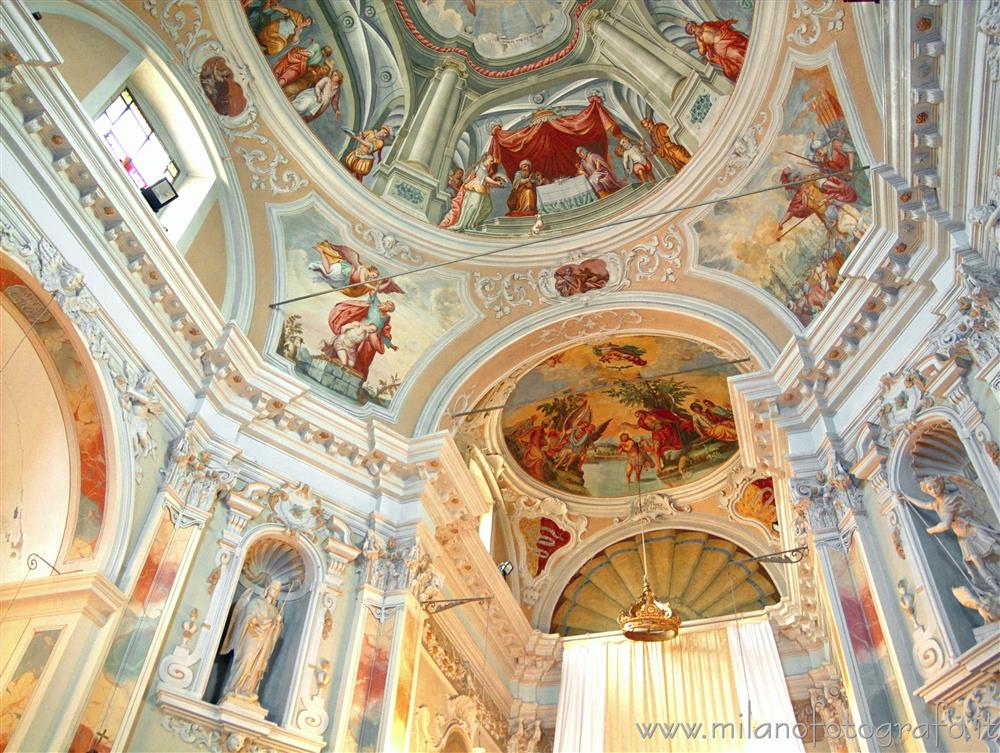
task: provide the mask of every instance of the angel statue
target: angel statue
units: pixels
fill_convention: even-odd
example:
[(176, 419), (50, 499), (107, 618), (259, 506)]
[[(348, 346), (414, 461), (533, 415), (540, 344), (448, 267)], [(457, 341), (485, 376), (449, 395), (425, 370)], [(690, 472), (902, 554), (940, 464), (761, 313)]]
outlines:
[(978, 596), (980, 600), (995, 600), (1000, 591), (1000, 529), (987, 522), (990, 507), (983, 491), (976, 483), (957, 475), (951, 475), (946, 478), (941, 476), (928, 476), (921, 481), (920, 488), (934, 500), (926, 503), (911, 499), (912, 503), (921, 508), (934, 511), (940, 517), (937, 524), (927, 528), (928, 533), (936, 535), (951, 531), (957, 539), (972, 589), (963, 593), (963, 604), (967, 606)]
[(258, 689), (281, 632), (283, 624), (283, 618), (277, 603), (283, 584), (277, 579), (270, 579), (263, 596), (257, 594), (252, 586), (248, 588), (236, 603), (229, 626), (219, 654), (234, 652), (233, 661), (223, 691), (223, 703), (227, 699), (239, 699), (255, 705), (258, 701)]
[[(154, 392), (156, 378), (152, 371), (145, 369), (136, 376), (126, 361), (123, 366), (123, 374), (114, 374), (114, 382), (120, 393), (120, 402), (128, 417), (133, 453), (136, 460), (149, 456), (157, 450), (157, 445), (150, 432), (152, 420), (162, 413), (162, 404)], [(137, 464), (136, 479), (141, 482), (142, 471)]]
[(378, 280), (382, 275), (378, 266), (365, 264), (355, 250), (347, 246), (334, 244), (327, 240), (322, 240), (314, 246), (320, 257), (320, 261), (310, 263), (307, 268), (319, 273), (321, 280), (326, 282), (348, 297), (356, 298), (377, 293), (405, 293), (393, 280)]

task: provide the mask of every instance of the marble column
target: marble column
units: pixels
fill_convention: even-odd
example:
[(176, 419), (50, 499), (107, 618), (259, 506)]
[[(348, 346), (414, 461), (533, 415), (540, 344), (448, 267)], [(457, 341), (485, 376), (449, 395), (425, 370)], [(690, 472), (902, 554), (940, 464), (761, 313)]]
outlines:
[(446, 59), (435, 71), (401, 132), (387, 165), (375, 182), (374, 190), (401, 209), (434, 220), (449, 197), (441, 189), (445, 152), (450, 142), (451, 133), (459, 116), (465, 86), (466, 70), (461, 61)]

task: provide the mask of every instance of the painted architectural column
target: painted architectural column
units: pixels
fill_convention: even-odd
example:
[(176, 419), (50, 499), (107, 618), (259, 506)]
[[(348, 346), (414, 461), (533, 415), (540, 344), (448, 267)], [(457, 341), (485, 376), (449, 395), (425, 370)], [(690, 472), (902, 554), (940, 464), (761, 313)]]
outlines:
[[(826, 607), (830, 628), (830, 637), (843, 679), (851, 714), (850, 724), (857, 730), (863, 726), (870, 730), (880, 724), (906, 721), (895, 716), (891, 704), (886, 702), (887, 693), (885, 679), (872, 661), (878, 642), (878, 636), (864, 610), (864, 598), (851, 567), (849, 545), (838, 525), (838, 512), (822, 476), (818, 486), (813, 481), (792, 480), (793, 490), (799, 500), (796, 507), (801, 523), (809, 532), (808, 538), (815, 557), (820, 602)], [(872, 737), (859, 736), (842, 749), (873, 753), (880, 750), (878, 742)], [(900, 741), (893, 739), (889, 745), (898, 745)]]
[(373, 188), (394, 204), (407, 211), (436, 220), (436, 215), (448, 200), (448, 195), (439, 190), (443, 154), (460, 111), (466, 76), (465, 66), (457, 60), (446, 59), (435, 71), (394, 148), (387, 167), (377, 179)]
[(604, 57), (612, 64), (633, 77), (641, 87), (658, 114), (670, 126), (672, 137), (693, 153), (697, 148), (699, 142), (678, 116), (681, 94), (695, 84), (702, 83), (716, 94), (725, 94), (732, 90), (731, 84), (708, 65), (694, 60), (677, 48), (664, 42), (660, 44), (658, 34), (654, 40), (621, 16), (610, 18), (598, 10), (587, 19), (587, 27), (601, 46)]
[(345, 675), (338, 704), (339, 723), (333, 741), (334, 749), (374, 752), (407, 750), (410, 721), (414, 705), (420, 643), (425, 615), (421, 602), (436, 597), (443, 582), (416, 538), (404, 544), (392, 538), (384, 537), (371, 529), (363, 544), (362, 583), (359, 589), (359, 607), (349, 644), (347, 666), (354, 669)]

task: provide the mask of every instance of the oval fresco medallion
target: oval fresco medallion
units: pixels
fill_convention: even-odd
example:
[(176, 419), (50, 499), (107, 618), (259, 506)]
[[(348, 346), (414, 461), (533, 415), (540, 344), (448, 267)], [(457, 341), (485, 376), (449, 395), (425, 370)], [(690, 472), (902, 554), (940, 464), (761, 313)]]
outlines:
[(556, 491), (587, 497), (618, 497), (687, 484), (708, 474), (731, 457), (739, 448), (726, 379), (739, 371), (722, 354), (702, 344), (671, 336), (627, 335), (575, 345), (544, 360), (521, 378), (502, 413), (502, 428), (506, 446), (525, 474)]

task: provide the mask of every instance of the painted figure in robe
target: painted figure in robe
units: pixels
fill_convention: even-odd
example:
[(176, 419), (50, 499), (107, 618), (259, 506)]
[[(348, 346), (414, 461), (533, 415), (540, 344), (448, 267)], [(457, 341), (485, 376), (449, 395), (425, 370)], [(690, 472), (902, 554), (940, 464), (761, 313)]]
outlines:
[(497, 160), (492, 154), (486, 154), (467, 174), (466, 179), (453, 201), (450, 209), (439, 225), (442, 228), (458, 231), (473, 229), (482, 224), (491, 214), (493, 207), (490, 192), (492, 188), (502, 187), (506, 181), (504, 177), (496, 174)]
[(297, 42), (302, 31), (313, 24), (313, 19), (296, 10), (275, 3), (265, 4), (265, 21), (257, 35), (257, 40), (263, 53), (269, 57), (279, 54), (289, 45)]
[(309, 123), (317, 119), (332, 105), (335, 115), (339, 118), (341, 113), (339, 108), (341, 85), (344, 76), (338, 71), (333, 71), (328, 75), (320, 78), (313, 87), (305, 89), (294, 97), (291, 103), (294, 109), (301, 115), (305, 122)]
[(530, 160), (525, 159), (520, 162), (518, 171), (512, 181), (512, 188), (507, 200), (508, 211), (506, 216), (534, 216), (537, 212), (536, 188), (540, 181), (540, 175), (532, 173), (532, 165)]
[(391, 331), (391, 315), (396, 305), (391, 301), (381, 302), (376, 294), (372, 294), (367, 303), (347, 301), (336, 304), (331, 311), (329, 317), (329, 325), (334, 337), (334, 341), (323, 346), (323, 352), (328, 358), (340, 360), (337, 350), (337, 338), (341, 336), (350, 325), (359, 322), (364, 329), (364, 336), (357, 345), (352, 345), (354, 356), (353, 369), (361, 375), (363, 381), (367, 379), (371, 365), (376, 355), (385, 353), (387, 349), (398, 350), (398, 346), (393, 345)]
[(685, 27), (685, 33), (694, 37), (700, 54), (709, 62), (721, 69), (722, 73), (731, 80), (736, 81), (744, 63), (747, 50), (748, 38), (740, 32), (734, 29), (735, 19), (725, 19), (716, 21), (707, 21), (702, 23), (688, 22)]
[(669, 134), (669, 126), (661, 122), (655, 122), (650, 118), (642, 118), (641, 123), (650, 134), (654, 153), (662, 158), (678, 172), (691, 160), (691, 154), (686, 148), (672, 140)]
[(381, 161), (382, 151), (391, 134), (391, 127), (384, 123), (378, 130), (367, 129), (358, 134), (351, 134), (357, 145), (344, 156), (343, 164), (360, 182), (371, 173), (377, 159)]
[(624, 187), (624, 183), (618, 179), (608, 162), (601, 156), (592, 152), (585, 147), (581, 146), (575, 150), (578, 157), (577, 170), (578, 174), (585, 176), (598, 198), (603, 198)]

